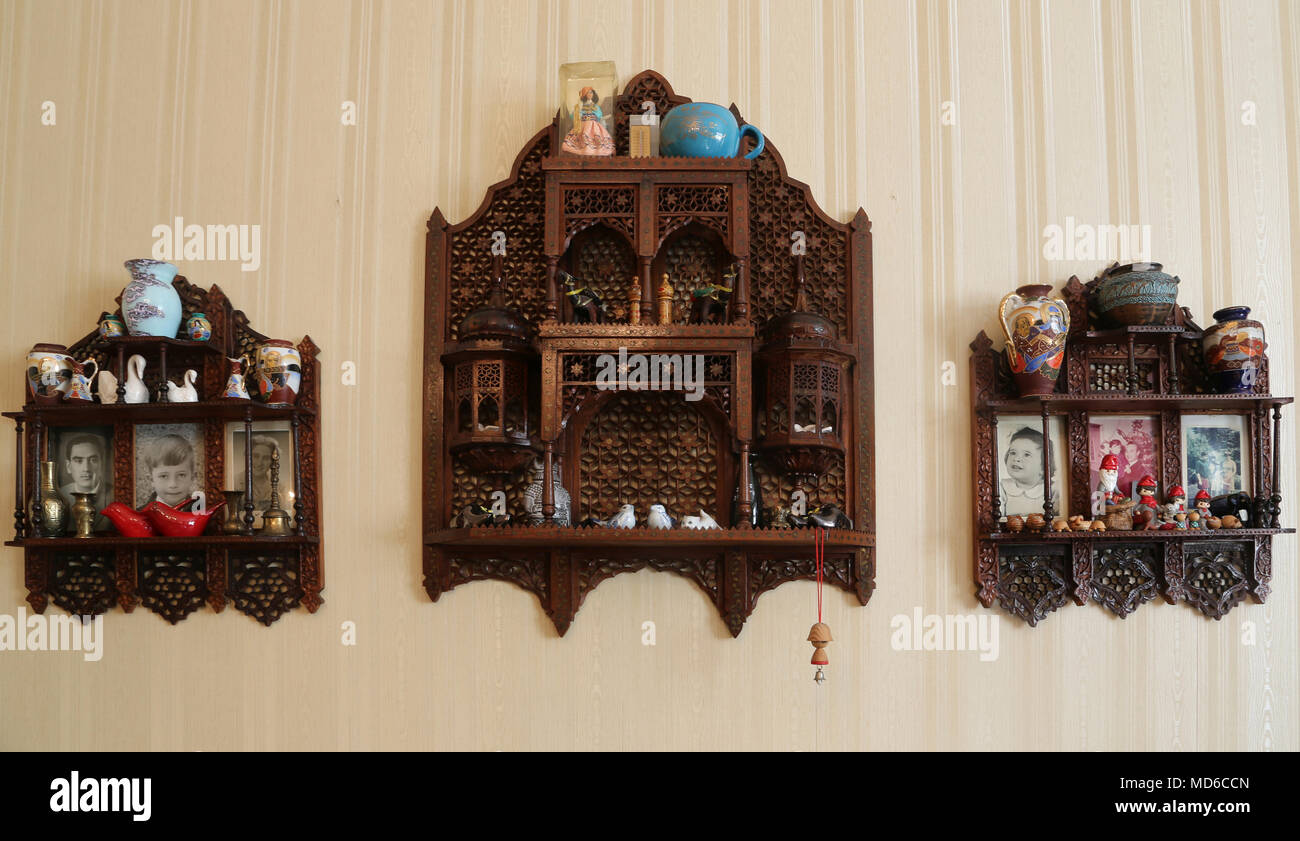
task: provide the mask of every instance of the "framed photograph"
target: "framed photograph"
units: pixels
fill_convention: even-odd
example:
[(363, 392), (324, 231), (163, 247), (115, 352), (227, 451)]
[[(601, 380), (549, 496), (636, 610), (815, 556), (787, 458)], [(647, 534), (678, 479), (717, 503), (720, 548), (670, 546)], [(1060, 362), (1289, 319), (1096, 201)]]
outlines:
[[(1043, 454), (1044, 446), (1041, 417), (1034, 415), (998, 415), (997, 420), (997, 454), (996, 465), (999, 486), (1000, 516), (1042, 514), (1046, 484), (1043, 469)], [(1049, 466), (1053, 507), (1057, 516), (1066, 516), (1068, 512), (1069, 473), (1067, 467), (1067, 445), (1064, 416), (1054, 415), (1049, 417), (1048, 428)]]
[[(272, 482), (272, 466), (275, 454), (279, 455), (278, 492), (279, 507), (293, 516), (296, 491), (294, 483), (292, 430), (288, 421), (261, 421), (253, 423), (252, 442), (252, 500), (254, 508), (254, 528), (261, 528), (262, 513), (270, 506)], [(226, 428), (225, 468), (226, 490), (245, 490), (245, 475), (248, 446), (246, 430), (243, 422), (230, 422)]]
[[(205, 490), (202, 485), (205, 465), (204, 443), (202, 425), (192, 424), (144, 424), (135, 426), (134, 454), (135, 472), (134, 505), (137, 509), (156, 499), (174, 507), (185, 503), (196, 492)], [(208, 500), (209, 505), (216, 503), (212, 500)]]
[[(1117, 491), (1130, 498), (1137, 499), (1136, 486), (1145, 475), (1153, 475), (1159, 486), (1161, 477), (1158, 470), (1159, 458), (1158, 416), (1090, 415), (1089, 420), (1089, 487), (1095, 492), (1100, 482), (1100, 464), (1107, 455), (1115, 456), (1117, 463)], [(1159, 493), (1163, 496), (1164, 488), (1160, 486)]]
[(1245, 415), (1183, 415), (1181, 431), (1183, 472), (1189, 504), (1199, 490), (1206, 489), (1214, 497), (1243, 491), (1252, 493), (1249, 447)]
[[(91, 502), (97, 512), (114, 501), (113, 440), (113, 426), (97, 426), (93, 427), (51, 427), (49, 434), (49, 458), (55, 462), (56, 481), (60, 494), (70, 507), (75, 503), (74, 493), (90, 493), (94, 495)], [(111, 530), (111, 524), (106, 517), (97, 513), (92, 528), (95, 532)]]

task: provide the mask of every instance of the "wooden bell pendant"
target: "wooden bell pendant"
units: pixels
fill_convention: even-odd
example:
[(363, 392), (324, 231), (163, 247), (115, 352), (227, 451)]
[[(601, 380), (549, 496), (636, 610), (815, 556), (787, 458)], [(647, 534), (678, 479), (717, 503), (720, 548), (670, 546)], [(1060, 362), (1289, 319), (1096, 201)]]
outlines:
[(832, 640), (831, 631), (827, 624), (819, 622), (812, 626), (808, 638), (814, 647), (811, 663), (818, 667), (814, 680), (819, 684), (825, 680), (822, 668), (830, 663), (825, 648)]

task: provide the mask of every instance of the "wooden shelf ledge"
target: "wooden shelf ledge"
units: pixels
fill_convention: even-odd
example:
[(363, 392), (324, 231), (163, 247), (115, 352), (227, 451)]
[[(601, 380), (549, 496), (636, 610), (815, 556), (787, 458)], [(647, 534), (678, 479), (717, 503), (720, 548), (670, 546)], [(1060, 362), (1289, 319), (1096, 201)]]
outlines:
[(164, 422), (221, 419), (236, 421), (243, 420), (250, 412), (253, 420), (289, 420), (295, 415), (310, 416), (316, 413), (314, 408), (302, 406), (272, 407), (253, 401), (214, 400), (188, 403), (156, 402), (134, 404), (64, 403), (53, 405), (28, 404), (21, 412), (4, 412), (3, 417), (26, 422), (37, 420), (54, 425), (110, 424), (116, 422)]
[(1066, 542), (1074, 540), (1085, 540), (1103, 542), (1214, 540), (1252, 539), (1256, 537), (1297, 533), (1295, 528), (1273, 529), (1235, 528), (1222, 528), (1215, 530), (1203, 530), (1123, 531), (1119, 530), (1102, 532), (1083, 531), (1077, 532), (1001, 532), (980, 534), (979, 539), (1007, 543), (1027, 543)]
[[(425, 545), (496, 546), (502, 545), (587, 547), (596, 548), (647, 547), (666, 548), (787, 548), (796, 546), (813, 550), (814, 529), (718, 529), (702, 530), (680, 529), (664, 530), (641, 527), (629, 529), (529, 526), (503, 526), (443, 529), (426, 535)], [(875, 546), (875, 534), (855, 530), (833, 529), (827, 531), (825, 545), (829, 547)]]

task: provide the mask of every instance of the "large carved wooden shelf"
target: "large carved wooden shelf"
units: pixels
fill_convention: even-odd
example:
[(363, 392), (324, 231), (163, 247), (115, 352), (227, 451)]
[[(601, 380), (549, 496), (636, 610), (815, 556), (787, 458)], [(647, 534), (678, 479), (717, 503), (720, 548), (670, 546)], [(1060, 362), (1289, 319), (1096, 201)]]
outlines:
[[(982, 331), (971, 344), (975, 573), (978, 598), (986, 608), (997, 604), (1033, 625), (1067, 603), (1097, 602), (1122, 619), (1158, 595), (1171, 604), (1185, 602), (1216, 621), (1248, 596), (1263, 603), (1271, 591), (1273, 536), (1296, 534), (1296, 529), (1281, 527), (1279, 481), (1282, 408), (1295, 398), (1270, 394), (1266, 356), (1249, 394), (1214, 394), (1204, 363), (1200, 330), (1187, 309), (1174, 309), (1167, 324), (1113, 329), (1089, 329), (1095, 308), (1090, 289), (1072, 277), (1063, 292), (1071, 319), (1064, 364), (1054, 394), (1019, 398), (1005, 355)], [(1091, 469), (1100, 458), (1090, 452), (1090, 418), (1111, 415), (1143, 415), (1153, 418), (1153, 475), (1161, 491), (1186, 483), (1182, 452), (1183, 415), (1240, 415), (1243, 430), (1242, 451), (1249, 454), (1250, 474), (1242, 476), (1241, 493), (1221, 496), (1225, 507), (1240, 515), (1248, 527), (1207, 529), (1010, 532), (1002, 523), (996, 433), (1002, 414), (1039, 418), (1043, 440), (1053, 447), (1050, 419), (1056, 417), (1064, 429), (1066, 475), (1046, 479), (1043, 512), (1044, 519), (1088, 514), (1091, 503)], [(1064, 491), (1070, 511), (1053, 510), (1053, 483)], [(1187, 481), (1188, 503), (1197, 490)]]
[[(870, 221), (862, 209), (847, 223), (829, 218), (805, 184), (791, 178), (771, 137), (756, 159), (628, 158), (628, 117), (651, 100), (661, 116), (687, 101), (653, 70), (634, 76), (613, 103), (615, 157), (560, 155), (562, 115), (526, 142), (506, 179), (493, 185), (472, 217), (452, 225), (436, 209), (429, 220), (426, 253), (423, 470), (424, 585), (432, 600), (461, 583), (487, 578), (508, 581), (535, 593), (562, 635), (587, 592), (615, 573), (647, 568), (678, 573), (696, 582), (714, 603), (732, 635), (739, 633), (759, 594), (782, 583), (817, 575), (813, 531), (745, 527), (762, 508), (773, 523), (805, 491), (809, 505), (838, 506), (857, 530), (830, 530), (825, 546), (826, 579), (866, 603), (874, 587), (874, 403)], [(714, 531), (645, 529), (650, 505), (661, 504), (676, 518), (707, 511), (723, 528)], [(557, 497), (571, 499), (571, 523), (607, 518), (626, 504), (635, 506), (639, 527), (632, 530), (575, 527), (557, 517)], [(466, 508), (502, 501), (512, 525), (452, 528)], [(640, 376), (650, 366), (678, 382), (665, 388)], [(623, 352), (645, 356), (611, 372), (608, 356)], [(666, 314), (661, 321), (656, 297), (667, 278)]]
[[(276, 408), (252, 400), (219, 400), (231, 369), (227, 359), (250, 355), (269, 338), (255, 331), (216, 285), (205, 291), (179, 275), (171, 282), (181, 298), (184, 318), (195, 312), (205, 312), (213, 328), (208, 342), (162, 337), (101, 337), (96, 329), (70, 346), (66, 352), (78, 361), (89, 357), (124, 383), (124, 362), (135, 353), (146, 358), (145, 385), (152, 399), (164, 380), (175, 380), (187, 368), (196, 369), (198, 402), (35, 403), (25, 386), (23, 410), (2, 413), (16, 423), (18, 463), (15, 479), (15, 536), (4, 545), (22, 549), (27, 602), (39, 613), (51, 602), (76, 615), (101, 614), (116, 606), (128, 614), (142, 605), (174, 625), (205, 605), (217, 613), (229, 606), (267, 626), (301, 606), (314, 613), (322, 604), (323, 575), (320, 498), (319, 350), (308, 335), (296, 347), (301, 359), (301, 380), (295, 404)], [(89, 538), (37, 536), (43, 532), (28, 504), (38, 483), (38, 462), (54, 460), (57, 436), (70, 428), (111, 429), (104, 456), (115, 500), (136, 506), (136, 436), (138, 425), (186, 424), (193, 427), (192, 447), (204, 456), (196, 483), (213, 506), (227, 489), (226, 446), (236, 428), (251, 441), (257, 432), (282, 436), (281, 481), (293, 476), (293, 504), (285, 500), (291, 534), (283, 537), (220, 534), (224, 514), (211, 517), (204, 534), (196, 536), (132, 538), (102, 531)], [(237, 490), (252, 488), (251, 454), (246, 453), (245, 469), (233, 468)], [(252, 523), (255, 509), (250, 499), (236, 514)]]

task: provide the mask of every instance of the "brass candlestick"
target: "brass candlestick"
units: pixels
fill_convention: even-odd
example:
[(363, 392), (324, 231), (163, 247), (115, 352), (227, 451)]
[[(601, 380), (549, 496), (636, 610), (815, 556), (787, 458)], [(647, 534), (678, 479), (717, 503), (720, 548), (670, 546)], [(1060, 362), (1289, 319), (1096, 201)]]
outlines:
[(94, 493), (72, 492), (75, 500), (71, 510), (76, 530), (75, 538), (89, 538), (93, 537), (92, 529), (96, 511), (92, 501), (94, 497)]
[(289, 514), (281, 508), (278, 493), (279, 469), (279, 453), (277, 449), (272, 451), (271, 464), (271, 496), (268, 509), (263, 512), (261, 533), (265, 536), (279, 537), (292, 535)]
[(662, 282), (657, 291), (658, 321), (659, 325), (667, 325), (672, 323), (672, 305), (673, 289), (669, 279), (669, 275), (665, 272)]

